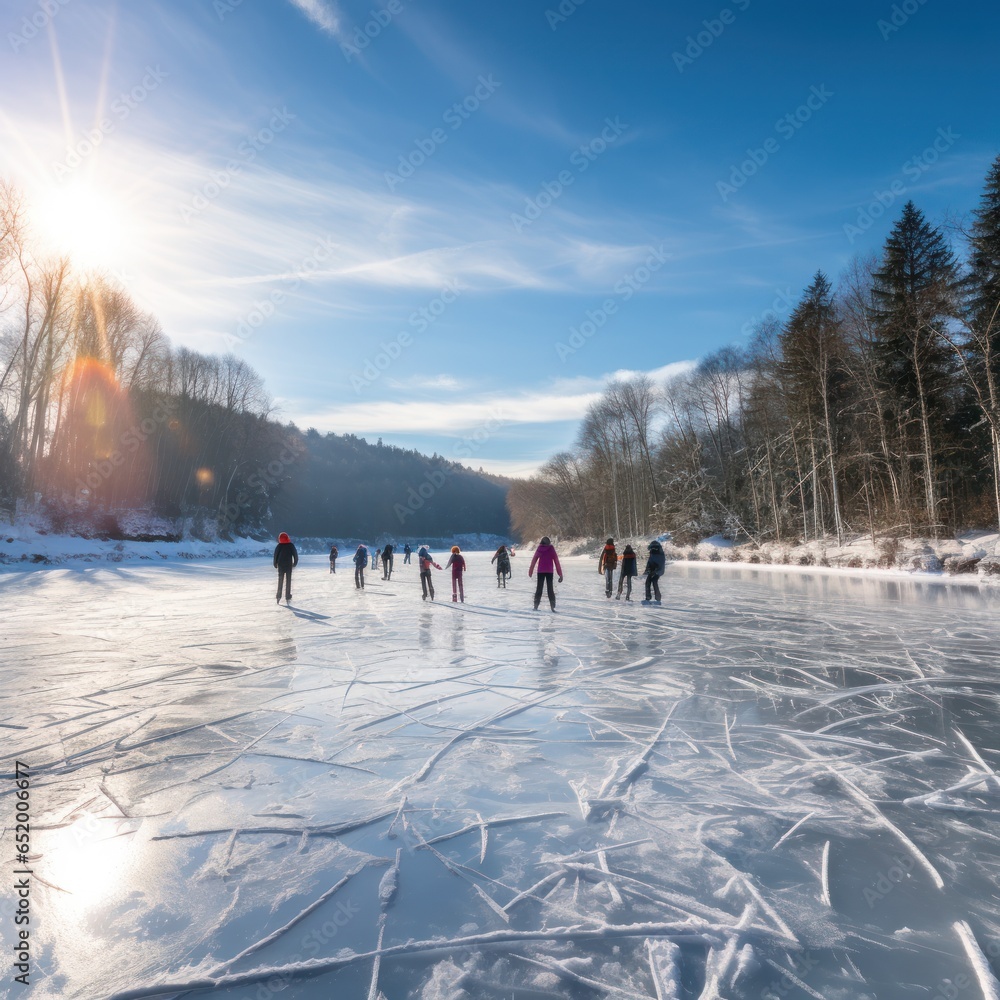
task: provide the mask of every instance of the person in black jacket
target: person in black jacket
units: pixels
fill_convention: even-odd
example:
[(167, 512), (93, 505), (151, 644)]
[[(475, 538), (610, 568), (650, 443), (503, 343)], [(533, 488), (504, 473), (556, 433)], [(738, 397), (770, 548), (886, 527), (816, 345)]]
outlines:
[(282, 584), (284, 585), (286, 603), (291, 601), (291, 580), (293, 568), (297, 565), (298, 557), (296, 548), (286, 532), (282, 532), (279, 536), (277, 545), (273, 555), (273, 565), (278, 571), (278, 587), (276, 595), (276, 603), (281, 601)]
[[(644, 573), (645, 579), (645, 599), (642, 604), (660, 604), (661, 598), (658, 580), (664, 575), (666, 565), (665, 554), (659, 541), (654, 539), (648, 546), (649, 555)], [(655, 602), (652, 598), (652, 593), (655, 593)]]
[(621, 599), (623, 588), (626, 588), (626, 601), (631, 601), (632, 580), (637, 574), (637, 556), (630, 544), (626, 544), (620, 559), (620, 571), (616, 601)]
[(330, 574), (336, 574), (336, 560), (340, 552), (335, 544), (331, 546), (329, 558), (330, 566)]
[(392, 544), (387, 544), (382, 552), (383, 580), (390, 580), (393, 568), (394, 550)]
[(364, 571), (368, 563), (368, 549), (360, 543), (353, 559), (355, 566), (355, 583), (357, 589), (364, 589)]
[(404, 546), (404, 564), (409, 564), (411, 559), (412, 549), (408, 542)]

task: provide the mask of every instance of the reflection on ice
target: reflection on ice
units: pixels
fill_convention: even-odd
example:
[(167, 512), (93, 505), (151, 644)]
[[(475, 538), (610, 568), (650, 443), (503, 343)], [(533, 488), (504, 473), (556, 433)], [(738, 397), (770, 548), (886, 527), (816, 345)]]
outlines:
[[(366, 594), (307, 558), (297, 571), (295, 607), (269, 605), (270, 569), (260, 564), (37, 575), (24, 591), (19, 573), (0, 576), (12, 641), (5, 646), (6, 727), (2, 758), (27, 760), (37, 777), (37, 996), (125, 998), (202, 990), (223, 997), (474, 997), (895, 998), (946, 995), (964, 981), (967, 996), (993, 996), (1000, 962), (1000, 905), (994, 892), (1000, 806), (996, 597), (978, 588), (886, 578), (727, 567), (672, 566), (660, 609), (606, 601), (590, 560), (569, 560), (556, 614), (532, 612), (527, 580), (497, 592), (487, 559), (471, 555), (466, 606), (422, 603), (414, 567), (398, 567), (390, 588), (373, 579)], [(119, 621), (115, 608), (127, 598), (131, 615)]]

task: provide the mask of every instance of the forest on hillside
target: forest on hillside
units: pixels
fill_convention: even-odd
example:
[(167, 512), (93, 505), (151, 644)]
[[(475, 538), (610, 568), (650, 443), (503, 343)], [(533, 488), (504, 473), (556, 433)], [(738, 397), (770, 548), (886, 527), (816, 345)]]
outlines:
[(773, 317), (757, 324), (749, 344), (718, 349), (662, 386), (643, 376), (613, 382), (586, 414), (573, 450), (554, 456), (534, 478), (513, 484), (508, 500), (515, 530), (522, 538), (555, 532), (568, 537), (633, 536), (670, 531), (681, 544), (716, 534), (757, 542), (845, 538), (845, 534), (939, 535), (971, 528), (997, 528), (1000, 520), (1000, 156), (988, 172), (981, 200), (967, 225), (947, 229), (930, 223), (912, 201), (905, 205), (878, 255), (855, 258), (835, 286), (819, 271), (784, 323)]
[(102, 274), (77, 274), (70, 259), (50, 256), (34, 242), (21, 193), (10, 184), (0, 184), (0, 515), (12, 518), (20, 504), (43, 509), (53, 530), (119, 536), (123, 515), (139, 511), (186, 522), (205, 537), (261, 534), (279, 526), (298, 534), (373, 538), (382, 533), (430, 537), (466, 532), (509, 533), (505, 480), (475, 472), (442, 458), (348, 436), (307, 431), (277, 421), (262, 377), (236, 354), (210, 355), (172, 345), (154, 316), (141, 310), (125, 290)]

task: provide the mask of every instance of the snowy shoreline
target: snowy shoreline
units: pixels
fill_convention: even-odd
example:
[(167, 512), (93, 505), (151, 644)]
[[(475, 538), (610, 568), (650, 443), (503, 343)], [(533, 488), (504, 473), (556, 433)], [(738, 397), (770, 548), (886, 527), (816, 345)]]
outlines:
[[(676, 544), (669, 533), (658, 536), (663, 545), (668, 564), (791, 572), (801, 574), (820, 573), (945, 583), (1000, 585), (1000, 532), (973, 531), (948, 539), (882, 537), (873, 542), (870, 536), (856, 536), (839, 546), (827, 540), (790, 544), (765, 543), (761, 545), (737, 544), (719, 535), (689, 545)], [(556, 543), (568, 555), (587, 555), (597, 560), (605, 539), (565, 539)], [(631, 544), (637, 553), (641, 573), (649, 539), (630, 539), (615, 539), (619, 556), (625, 544)]]
[[(17, 571), (99, 564), (148, 563), (259, 558), (271, 558), (276, 540), (241, 537), (228, 541), (221, 539), (207, 540), (188, 537), (171, 540), (162, 529), (145, 533), (161, 536), (158, 540), (91, 538), (51, 531), (30, 521), (20, 520), (0, 527), (0, 572), (13, 569)], [(341, 559), (349, 559), (358, 544), (386, 544), (386, 538), (367, 540), (331, 537), (327, 538), (293, 538), (301, 555), (328, 555), (330, 542), (338, 545)], [(493, 551), (504, 539), (491, 535), (460, 533), (449, 539), (410, 538), (411, 545), (426, 543), (439, 550), (457, 543), (465, 550), (478, 549)], [(407, 538), (399, 535), (400, 548)]]

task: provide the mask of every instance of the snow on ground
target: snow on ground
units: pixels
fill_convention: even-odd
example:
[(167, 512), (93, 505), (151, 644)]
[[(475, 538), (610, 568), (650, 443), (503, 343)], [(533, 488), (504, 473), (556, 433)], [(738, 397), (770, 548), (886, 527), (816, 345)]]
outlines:
[[(82, 563), (193, 560), (233, 558), (271, 557), (277, 537), (263, 541), (244, 537), (227, 540), (217, 537), (217, 530), (203, 524), (205, 538), (193, 537), (191, 519), (170, 520), (136, 512), (130, 517), (122, 516), (115, 522), (126, 536), (122, 539), (93, 537), (91, 532), (71, 534), (54, 530), (44, 511), (17, 517), (13, 524), (0, 524), (0, 565), (32, 569), (40, 565), (70, 565)], [(388, 535), (372, 540), (328, 536), (324, 538), (293, 538), (300, 554), (328, 553), (331, 543), (336, 542), (343, 558), (349, 559), (358, 544), (383, 546), (396, 538)], [(489, 534), (466, 533), (432, 541), (439, 547), (456, 543), (463, 548), (489, 548), (493, 551), (508, 539)], [(414, 548), (428, 539), (409, 539)], [(401, 550), (406, 539), (397, 542)]]
[[(996, 891), (1000, 759), (997, 597), (978, 586), (675, 563), (667, 572), (662, 608), (606, 600), (592, 559), (566, 558), (557, 614), (534, 612), (520, 556), (509, 589), (498, 591), (487, 554), (471, 553), (466, 606), (450, 604), (445, 573), (435, 573), (439, 602), (421, 602), (416, 567), (398, 561), (391, 582), (371, 573), (363, 594), (344, 571), (332, 577), (322, 557), (306, 557), (295, 572), (291, 607), (273, 603), (274, 574), (267, 560), (112, 565), (2, 572), (0, 800), (6, 861), (12, 857), (14, 760), (31, 767), (33, 985), (29, 997), (108, 998), (187, 995), (235, 998), (514, 998), (541, 997), (828, 998), (993, 997), (1000, 963), (1000, 900)], [(14, 927), (4, 919), (0, 969), (7, 989)]]
[[(674, 541), (669, 533), (660, 536), (668, 562), (720, 562), (743, 566), (805, 567), (819, 571), (825, 570), (872, 571), (911, 576), (961, 575), (987, 583), (1000, 584), (1000, 533), (984, 531), (968, 531), (954, 538), (900, 538), (892, 536), (875, 537), (856, 535), (847, 537), (841, 546), (832, 538), (784, 543), (768, 542), (758, 545), (747, 542), (738, 544), (718, 534), (687, 546)], [(588, 554), (597, 559), (605, 541), (601, 539), (561, 540), (560, 548), (573, 554)], [(616, 542), (619, 554), (629, 542), (639, 555), (641, 569), (647, 551), (648, 539), (618, 538)]]

